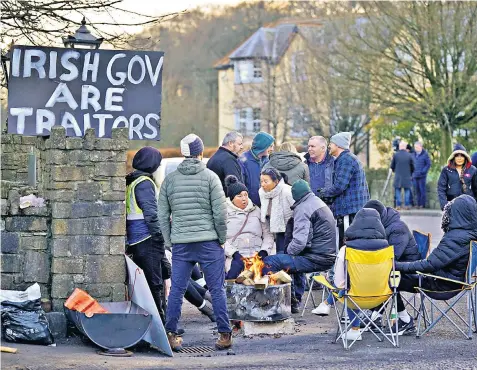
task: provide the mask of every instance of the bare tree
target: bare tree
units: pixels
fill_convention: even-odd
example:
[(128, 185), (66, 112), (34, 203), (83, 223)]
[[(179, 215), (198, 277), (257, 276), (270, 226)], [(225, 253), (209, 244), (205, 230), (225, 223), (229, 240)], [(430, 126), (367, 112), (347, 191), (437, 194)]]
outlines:
[(158, 16), (152, 16), (124, 9), (120, 7), (122, 0), (1, 0), (1, 10), (2, 42), (26, 40), (29, 44), (48, 46), (55, 44), (63, 36), (69, 33), (74, 33), (81, 24), (82, 18), (86, 18), (88, 24), (98, 36), (103, 37), (104, 41), (114, 45), (120, 45), (128, 40), (131, 35), (129, 31), (134, 27), (155, 24), (177, 15), (177, 13)]
[(477, 118), (477, 2), (442, 2), (414, 1), (410, 2), (361, 2), (363, 15), (349, 18), (350, 32), (340, 39), (339, 56), (352, 69), (342, 68), (340, 72), (347, 77), (349, 87), (366, 85), (370, 87), (371, 100), (376, 111), (384, 113), (392, 112), (398, 120), (408, 120), (422, 126), (434, 123), (439, 125), (442, 133), (441, 146), (441, 159), (447, 157), (451, 150), (453, 132), (458, 129), (475, 129)]

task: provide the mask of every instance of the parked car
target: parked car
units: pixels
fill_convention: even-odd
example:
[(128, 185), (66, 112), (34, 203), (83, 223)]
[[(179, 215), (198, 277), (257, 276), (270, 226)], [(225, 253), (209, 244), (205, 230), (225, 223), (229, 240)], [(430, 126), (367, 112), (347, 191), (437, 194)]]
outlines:
[[(184, 159), (183, 157), (174, 157), (170, 158), (163, 158), (161, 162), (161, 164), (159, 168), (159, 175), (158, 182), (159, 180), (158, 188), (161, 185), (165, 177), (169, 174), (176, 170), (178, 166)], [(203, 161), (206, 164), (209, 158), (203, 158), (202, 162)]]

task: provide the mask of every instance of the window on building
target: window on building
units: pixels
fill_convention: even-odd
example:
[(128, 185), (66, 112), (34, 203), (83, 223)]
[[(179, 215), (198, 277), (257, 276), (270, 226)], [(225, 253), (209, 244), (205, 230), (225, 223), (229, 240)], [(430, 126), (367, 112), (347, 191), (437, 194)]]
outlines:
[(253, 131), (255, 132), (259, 132), (261, 129), (261, 109), (259, 108), (253, 108)]
[(256, 79), (261, 79), (262, 77), (262, 72), (261, 61), (259, 60), (254, 60), (253, 65), (253, 78)]
[(236, 109), (235, 118), (235, 129), (244, 135), (251, 135), (261, 130), (261, 108), (240, 108)]
[(235, 82), (236, 84), (247, 83), (256, 83), (262, 81), (262, 68), (260, 60), (252, 61), (254, 60), (243, 60), (235, 62), (234, 66)]

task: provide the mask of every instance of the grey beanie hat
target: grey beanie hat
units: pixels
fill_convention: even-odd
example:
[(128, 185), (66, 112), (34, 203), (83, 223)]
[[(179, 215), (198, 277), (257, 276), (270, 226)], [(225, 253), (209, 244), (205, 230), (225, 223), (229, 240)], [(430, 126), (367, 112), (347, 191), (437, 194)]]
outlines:
[(350, 145), (351, 141), (351, 136), (352, 136), (350, 132), (340, 132), (340, 133), (333, 135), (330, 140), (330, 143), (333, 143), (339, 147), (346, 150), (349, 150)]

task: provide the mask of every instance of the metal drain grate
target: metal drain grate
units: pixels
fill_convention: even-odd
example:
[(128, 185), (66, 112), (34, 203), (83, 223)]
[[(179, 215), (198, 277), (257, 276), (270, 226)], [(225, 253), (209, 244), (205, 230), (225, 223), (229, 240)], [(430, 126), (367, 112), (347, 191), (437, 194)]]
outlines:
[(186, 354), (199, 355), (213, 352), (216, 350), (212, 347), (206, 346), (196, 346), (194, 347), (182, 347), (182, 349), (177, 353)]

